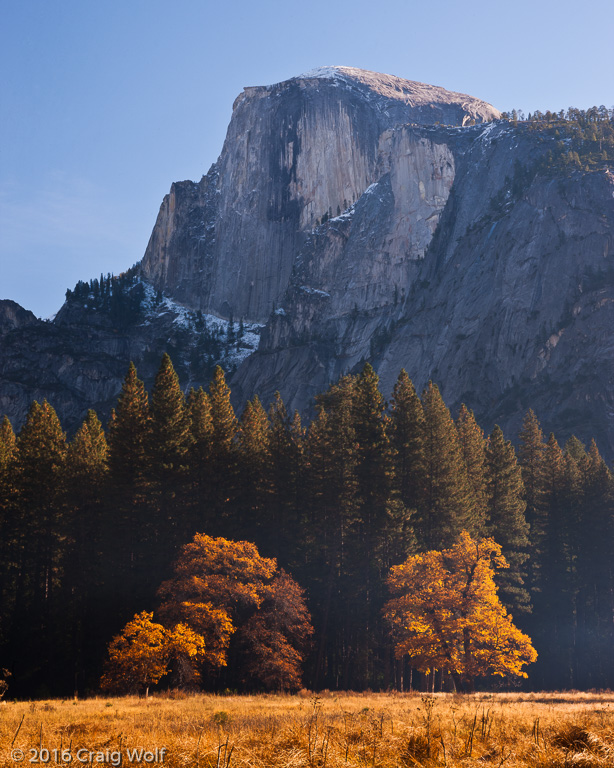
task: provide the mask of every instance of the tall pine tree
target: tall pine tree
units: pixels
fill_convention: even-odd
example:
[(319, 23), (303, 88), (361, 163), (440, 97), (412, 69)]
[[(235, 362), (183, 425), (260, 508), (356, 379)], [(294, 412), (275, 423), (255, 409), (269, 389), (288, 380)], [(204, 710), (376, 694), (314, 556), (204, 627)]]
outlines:
[[(66, 513), (66, 490), (64, 480), (64, 468), (66, 457), (66, 439), (54, 409), (45, 400), (41, 406), (35, 400), (29, 411), (17, 441), (18, 449), (15, 468), (16, 512), (15, 520), (17, 541), (18, 573), (15, 588), (15, 607), (9, 653), (13, 664), (20, 668), (22, 663), (26, 665), (25, 677), (30, 677), (33, 688), (44, 681), (57, 683), (60, 672), (58, 661), (65, 647), (66, 629), (62, 620), (60, 594), (66, 563), (68, 527)], [(50, 676), (47, 671), (50, 664), (55, 673)]]
[(221, 367), (217, 365), (209, 387), (209, 398), (211, 406), (212, 431), (211, 472), (212, 477), (210, 499), (211, 511), (222, 534), (226, 535), (227, 526), (232, 527), (232, 510), (237, 491), (237, 471), (236, 436), (238, 425), (234, 409), (230, 400), (230, 390), (226, 383), (224, 373)]
[(502, 552), (509, 565), (509, 569), (501, 570), (498, 577), (501, 600), (508, 610), (513, 613), (530, 611), (530, 597), (525, 584), (526, 573), (525, 566), (529, 556), (529, 528), (524, 515), (526, 504), (523, 498), (524, 492), (521, 471), (517, 461), (514, 449), (510, 441), (506, 441), (500, 428), (496, 425), (486, 447), (487, 471), (487, 532), (502, 548)]
[(109, 517), (105, 499), (108, 489), (108, 447), (105, 435), (96, 413), (90, 409), (83, 423), (68, 446), (66, 465), (67, 504), (71, 522), (70, 550), (63, 593), (64, 614), (71, 616), (71, 629), (69, 655), (64, 666), (71, 671), (76, 691), (80, 693), (94, 685), (100, 674), (100, 663), (104, 653), (108, 626), (114, 619), (116, 596), (107, 581), (107, 564), (117, 544), (113, 522)]
[(117, 404), (117, 408), (112, 413), (108, 431), (111, 494), (109, 500), (114, 518), (116, 544), (109, 562), (109, 571), (118, 592), (118, 627), (122, 626), (143, 604), (148, 605), (156, 586), (152, 584), (152, 576), (158, 563), (152, 561), (152, 554), (155, 549), (159, 525), (152, 507), (150, 495), (151, 485), (150, 451), (152, 429), (148, 395), (143, 382), (139, 379), (134, 364), (130, 363)]
[(424, 448), (426, 475), (425, 496), (416, 521), (416, 531), (418, 546), (422, 551), (445, 548), (453, 545), (463, 529), (474, 535), (479, 531), (479, 521), (471, 505), (472, 497), (460, 441), (455, 425), (436, 385), (431, 382), (423, 393), (422, 400), (425, 415), (424, 438)]
[(188, 486), (188, 453), (192, 439), (189, 414), (181, 387), (169, 355), (165, 353), (156, 376), (151, 399), (151, 422), (150, 443), (148, 447), (148, 467), (150, 474), (150, 492), (155, 509), (153, 513), (156, 519), (155, 539), (159, 568), (168, 567), (182, 545), (193, 535), (191, 515), (185, 498)]
[(236, 441), (237, 457), (237, 470), (236, 497), (237, 513), (235, 522), (238, 526), (234, 536), (241, 534), (258, 545), (267, 555), (271, 550), (271, 539), (273, 535), (268, 517), (271, 498), (271, 473), (270, 434), (268, 416), (256, 395), (252, 401), (248, 401), (241, 417)]
[(475, 518), (476, 534), (484, 533), (487, 515), (486, 443), (483, 432), (476, 421), (473, 413), (463, 403), (460, 408), (456, 424), (465, 464), (467, 468), (467, 475), (472, 495), (473, 514)]

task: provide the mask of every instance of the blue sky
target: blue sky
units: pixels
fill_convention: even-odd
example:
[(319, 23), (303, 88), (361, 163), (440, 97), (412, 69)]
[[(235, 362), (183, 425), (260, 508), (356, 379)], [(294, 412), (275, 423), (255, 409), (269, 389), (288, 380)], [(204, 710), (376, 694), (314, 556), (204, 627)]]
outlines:
[(44, 318), (59, 309), (67, 287), (104, 272), (121, 272), (142, 257), (162, 199), (174, 180), (201, 178), (220, 152), (234, 99), (244, 86), (278, 82), (320, 65), (339, 64), (385, 72), (475, 95), (504, 110), (516, 107), (527, 111), (614, 104), (612, 41), (614, 34), (613, 0), (586, 0), (582, 3), (517, 0), (513, 3), (393, 0), (374, 2), (336, 0), (303, 2), (180, 0), (103, 0), (25, 0), (3, 3), (0, 46), (0, 298), (11, 298)]

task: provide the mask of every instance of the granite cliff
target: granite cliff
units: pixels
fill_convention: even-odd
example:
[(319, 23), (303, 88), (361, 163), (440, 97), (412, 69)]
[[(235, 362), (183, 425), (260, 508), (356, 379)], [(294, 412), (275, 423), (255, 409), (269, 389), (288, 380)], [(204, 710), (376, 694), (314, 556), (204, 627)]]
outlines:
[(246, 88), (235, 102), (226, 140), (219, 160), (201, 181), (174, 183), (162, 206), (142, 263), (143, 278), (193, 308), (227, 317), (242, 317), (255, 322), (264, 322), (287, 288), (297, 255), (316, 223), (349, 207), (377, 178), (381, 135), (391, 128), (404, 123), (448, 123), (454, 125), (491, 120), (500, 116), (497, 110), (476, 98), (389, 76), (343, 67), (328, 67), (272, 86)]
[[(512, 437), (526, 408), (533, 407), (545, 426), (563, 440), (573, 432), (585, 440), (595, 435), (605, 456), (614, 456), (614, 344), (611, 339), (614, 302), (614, 182), (607, 153), (599, 163), (561, 163), (572, 139), (532, 123), (511, 124), (486, 102), (439, 88), (345, 67), (325, 67), (273, 86), (248, 88), (236, 99), (222, 155), (200, 182), (176, 182), (164, 200), (144, 256), (130, 288), (142, 310), (118, 327), (89, 296), (69, 300), (53, 323), (34, 322), (6, 306), (0, 314), (3, 354), (0, 376), (0, 408), (19, 421), (32, 397), (47, 396), (65, 418), (75, 421), (89, 404), (108, 407), (131, 356), (152, 376), (155, 358), (169, 345), (185, 385), (202, 383), (214, 362), (221, 361), (233, 370), (231, 382), (237, 406), (257, 392), (265, 402), (279, 389), (289, 406), (309, 410), (314, 395), (342, 373), (359, 369), (366, 359), (373, 361), (387, 394), (403, 366), (420, 389), (430, 378), (440, 384), (448, 405), (468, 404), (486, 429), (496, 422)], [(249, 324), (249, 343), (237, 342), (233, 329), (239, 317)], [(211, 329), (216, 326), (219, 344), (211, 346)]]

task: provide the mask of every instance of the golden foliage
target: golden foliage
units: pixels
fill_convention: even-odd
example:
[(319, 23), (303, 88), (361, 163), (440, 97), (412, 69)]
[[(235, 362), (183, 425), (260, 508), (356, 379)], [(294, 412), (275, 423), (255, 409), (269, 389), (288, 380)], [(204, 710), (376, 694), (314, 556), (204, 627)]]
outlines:
[(529, 637), (516, 628), (499, 599), (494, 581), (494, 569), (508, 567), (499, 545), (492, 538), (476, 542), (464, 530), (455, 546), (441, 552), (433, 551), (411, 557), (403, 564), (393, 568), (388, 581), (393, 597), (385, 606), (384, 613), (394, 630), (397, 657), (410, 656), (414, 667), (426, 672), (434, 668), (451, 673), (460, 684), (469, 683), (477, 675), (527, 676), (522, 667), (537, 658)]
[(123, 693), (128, 692), (140, 692), (157, 683), (168, 671), (169, 651), (167, 630), (161, 625), (153, 622), (153, 613), (143, 612), (135, 616), (124, 628), (120, 634), (114, 637), (109, 646), (105, 672), (101, 680), (101, 688), (106, 691)]
[(249, 650), (247, 669), (248, 675), (262, 684), (269, 690), (291, 691), (299, 689), (301, 684), (301, 666), (304, 651), (313, 631), (301, 588), (288, 574), (281, 570), (279, 574), (268, 587), (262, 607), (246, 624), (242, 632), (243, 638)]
[(192, 542), (184, 547), (174, 568), (175, 576), (162, 584), (158, 593), (162, 601), (159, 612), (161, 618), (167, 625), (183, 623), (204, 638), (206, 649), (198, 658), (214, 666), (226, 666), (231, 634), (240, 630), (240, 645), (247, 651), (246, 678), (270, 689), (292, 690), (300, 687), (300, 667), (306, 642), (313, 632), (301, 589), (287, 573), (277, 571), (276, 560), (261, 557), (255, 545), (245, 541), (234, 541), (197, 534)]
[(172, 669), (173, 683), (185, 687), (194, 686), (200, 679), (200, 667), (204, 662), (213, 667), (226, 666), (231, 635), (238, 629), (240, 633), (239, 645), (246, 653), (245, 678), (269, 689), (292, 690), (300, 687), (302, 654), (313, 631), (301, 588), (283, 570), (277, 573), (276, 560), (261, 557), (255, 545), (197, 534), (193, 542), (184, 547), (174, 569), (176, 576), (162, 584), (158, 593), (162, 600), (158, 615), (164, 624), (153, 623), (153, 613), (144, 612), (135, 616), (109, 645), (109, 657), (101, 684), (103, 690), (122, 692), (142, 691), (157, 682)]

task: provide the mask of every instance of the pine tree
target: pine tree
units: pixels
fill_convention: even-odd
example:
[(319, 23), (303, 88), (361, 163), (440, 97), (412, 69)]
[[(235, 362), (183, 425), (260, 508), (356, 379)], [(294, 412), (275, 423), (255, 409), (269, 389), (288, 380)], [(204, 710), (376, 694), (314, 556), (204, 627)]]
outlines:
[(526, 510), (526, 516), (530, 526), (532, 544), (535, 551), (539, 550), (544, 534), (544, 523), (541, 508), (541, 499), (543, 492), (543, 483), (545, 444), (544, 437), (535, 413), (530, 409), (525, 416), (519, 438), (520, 442), (519, 455), (527, 505)]
[(190, 425), (191, 438), (188, 456), (188, 473), (191, 491), (189, 505), (192, 511), (191, 515), (192, 521), (191, 527), (195, 530), (211, 530), (211, 519), (209, 498), (212, 481), (212, 471), (211, 460), (213, 449), (213, 423), (211, 411), (211, 402), (208, 394), (201, 387), (197, 390), (191, 389), (187, 398), (187, 407)]
[(260, 546), (269, 544), (272, 532), (265, 518), (268, 514), (271, 495), (271, 458), (269, 445), (270, 437), (268, 416), (256, 395), (252, 401), (248, 401), (241, 417), (236, 441), (237, 459), (237, 476), (236, 503), (238, 508), (237, 527), (237, 534), (242, 532), (250, 540), (256, 540)]
[(279, 392), (276, 392), (268, 413), (270, 426), (269, 444), (271, 467), (271, 486), (270, 519), (272, 553), (283, 567), (295, 569), (301, 556), (300, 535), (299, 527), (304, 505), (304, 473), (305, 431), (302, 426), (300, 416), (297, 411), (290, 419)]
[(143, 383), (138, 377), (135, 365), (131, 362), (118, 401), (117, 408), (112, 413), (108, 431), (111, 494), (109, 496), (115, 529), (116, 545), (108, 564), (109, 576), (118, 592), (118, 622), (124, 622), (141, 606), (151, 600), (152, 585), (152, 570), (160, 564), (151, 560), (156, 547), (159, 526), (150, 499), (151, 475), (149, 450), (151, 445), (151, 418), (148, 396)]
[(191, 513), (185, 499), (188, 486), (188, 453), (192, 439), (188, 409), (178, 378), (169, 356), (165, 353), (155, 379), (151, 400), (151, 423), (150, 444), (148, 448), (151, 494), (155, 504), (157, 555), (160, 567), (167, 567), (175, 556), (179, 546), (185, 543), (193, 535)]
[(4, 416), (0, 428), (0, 477), (4, 479), (14, 455), (16, 444), (16, 437), (10, 421), (7, 416)]
[(611, 473), (601, 456), (593, 439), (583, 469), (582, 517), (579, 535), (580, 545), (578, 555), (578, 652), (584, 655), (579, 683), (583, 686), (612, 685), (614, 681), (614, 667), (611, 650), (614, 645), (614, 628), (611, 620), (614, 615), (614, 566), (612, 556), (614, 549), (614, 484)]
[(233, 501), (236, 494), (236, 447), (235, 442), (238, 425), (235, 413), (230, 400), (230, 390), (226, 383), (222, 368), (217, 366), (209, 387), (209, 399), (211, 404), (212, 432), (211, 473), (212, 479), (210, 501), (212, 514), (216, 520), (219, 532), (226, 533), (227, 520), (232, 516)]
[(115, 609), (115, 595), (111, 594), (106, 579), (107, 564), (117, 544), (113, 522), (109, 518), (104, 503), (107, 490), (108, 468), (108, 446), (104, 432), (95, 412), (90, 409), (83, 423), (68, 446), (66, 465), (67, 503), (71, 521), (71, 545), (67, 563), (67, 573), (63, 593), (64, 604), (73, 617), (70, 654), (65, 667), (72, 669), (75, 689), (81, 691), (95, 682), (97, 666), (104, 650), (104, 641), (109, 623), (113, 621)]
[[(481, 534), (485, 529), (487, 513), (486, 443), (483, 431), (476, 422), (473, 412), (467, 409), (465, 405), (461, 404), (456, 424), (467, 472), (467, 476), (472, 494), (472, 504), (476, 527), (476, 534)], [(507, 556), (504, 548), (504, 555)]]
[[(54, 665), (65, 650), (66, 630), (60, 611), (59, 597), (64, 573), (68, 530), (65, 503), (64, 467), (66, 458), (66, 439), (54, 409), (45, 401), (41, 405), (34, 401), (18, 437), (15, 470), (16, 508), (15, 526), (17, 546), (18, 572), (15, 588), (15, 606), (10, 647), (13, 663), (20, 659), (30, 666), (29, 675), (41, 682), (46, 665)], [(61, 673), (57, 665), (53, 667), (56, 680)]]
[(501, 546), (503, 554), (510, 567), (500, 573), (498, 579), (503, 603), (511, 613), (530, 611), (530, 597), (525, 585), (525, 564), (528, 558), (529, 542), (528, 536), (529, 528), (524, 515), (526, 504), (523, 498), (524, 492), (521, 471), (511, 442), (506, 441), (500, 428), (496, 425), (486, 446), (487, 474), (487, 533)]
[(168, 354), (164, 354), (155, 381), (151, 401), (151, 467), (153, 475), (162, 486), (176, 485), (186, 471), (187, 455), (191, 440), (189, 416), (184, 396), (170, 358)]
[(584, 445), (573, 434), (565, 444), (565, 455), (571, 458), (577, 463), (579, 463), (587, 460), (587, 454)]
[(347, 687), (350, 679), (350, 649), (357, 648), (360, 611), (356, 609), (355, 595), (356, 531), (359, 520), (356, 438), (352, 410), (354, 377), (346, 376), (330, 387), (328, 391), (317, 398), (318, 416), (311, 423), (307, 438), (308, 470), (306, 488), (308, 495), (308, 513), (304, 518), (303, 533), (306, 553), (305, 580), (311, 583), (312, 608), (316, 622), (320, 629), (315, 663), (314, 684)]
[(565, 674), (567, 686), (573, 684), (571, 671), (572, 663), (571, 655), (576, 608), (576, 595), (572, 584), (574, 567), (573, 542), (576, 527), (574, 518), (576, 513), (575, 498), (570, 496), (567, 475), (570, 466), (552, 433), (544, 451), (541, 503), (544, 526), (544, 536), (539, 565), (539, 588), (534, 599), (536, 613), (539, 613), (539, 627), (535, 633), (537, 643), (548, 650), (537, 665), (537, 676), (545, 687), (552, 688)]
[(0, 426), (0, 655), (7, 639), (8, 629), (12, 611), (14, 607), (10, 602), (15, 593), (14, 587), (17, 576), (17, 543), (15, 539), (14, 498), (14, 468), (16, 456), (16, 437), (9, 419), (5, 416)]
[(424, 447), (426, 474), (426, 485), (423, 506), (419, 509), (415, 525), (419, 548), (424, 551), (451, 546), (464, 529), (472, 534), (480, 527), (471, 507), (471, 492), (459, 437), (453, 421), (436, 385), (431, 382), (423, 393), (422, 400), (425, 416)]
[(364, 675), (360, 683), (367, 686), (379, 661), (383, 655), (385, 683), (389, 683), (390, 671), (386, 663), (390, 656), (381, 646), (386, 637), (381, 620), (381, 605), (385, 597), (385, 580), (392, 563), (405, 559), (413, 542), (412, 529), (408, 515), (400, 503), (394, 487), (394, 454), (388, 434), (388, 419), (385, 413), (385, 402), (378, 386), (379, 380), (371, 365), (366, 363), (362, 372), (356, 379), (352, 394), (352, 414), (356, 444), (356, 478), (359, 503), (356, 546), (352, 568), (355, 585), (353, 595), (363, 606), (363, 631), (358, 637), (358, 650), (354, 671), (357, 676), (361, 667)]
[(143, 382), (138, 379), (136, 368), (131, 361), (122, 387), (117, 406), (112, 415), (109, 427), (109, 459), (113, 482), (137, 491), (143, 490), (148, 481), (148, 449), (151, 442), (151, 418), (147, 394)]
[(424, 410), (411, 381), (405, 370), (401, 370), (393, 391), (390, 413), (390, 439), (394, 450), (395, 462), (395, 477), (401, 500), (406, 509), (415, 511), (421, 506), (426, 490), (426, 469), (424, 451)]
[[(356, 381), (352, 401), (353, 418), (356, 441), (356, 474), (361, 505), (361, 520), (362, 534), (367, 562), (372, 562), (373, 557), (382, 558), (383, 552), (377, 552), (378, 546), (382, 546), (387, 536), (388, 514), (393, 493), (394, 467), (394, 454), (388, 434), (384, 399), (378, 387), (379, 380), (371, 365), (367, 363)], [(391, 565), (387, 562), (385, 566), (387, 570)]]

